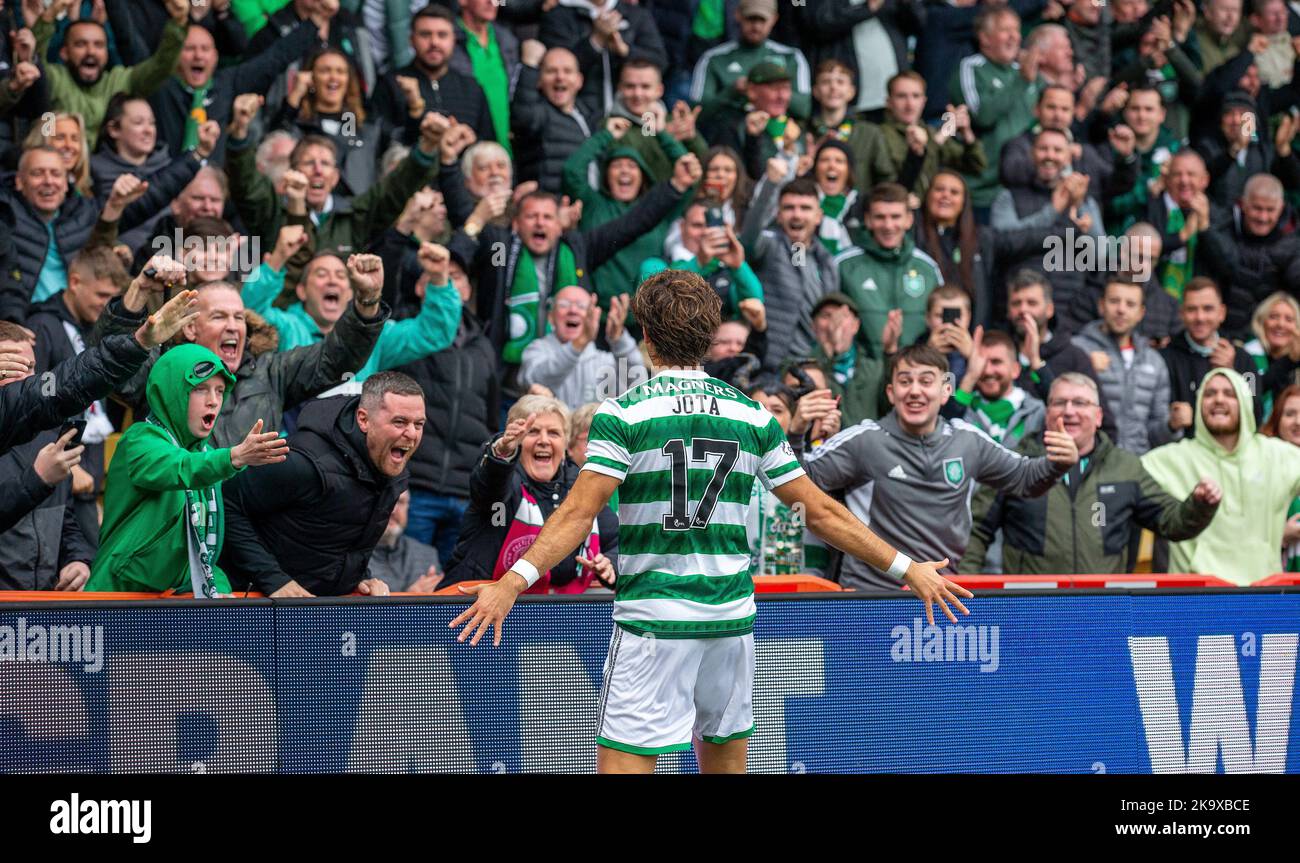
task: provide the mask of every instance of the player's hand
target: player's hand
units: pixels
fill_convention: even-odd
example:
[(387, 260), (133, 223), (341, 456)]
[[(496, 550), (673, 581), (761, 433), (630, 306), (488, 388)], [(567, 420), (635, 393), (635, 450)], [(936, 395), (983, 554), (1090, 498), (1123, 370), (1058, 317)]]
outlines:
[(1209, 477), (1202, 476), (1197, 486), (1193, 489), (1192, 496), (1198, 502), (1211, 506), (1216, 506), (1222, 501), (1222, 488)]
[(523, 578), (512, 572), (508, 572), (501, 579), (491, 583), (459, 588), (462, 594), (477, 597), (473, 604), (449, 623), (449, 628), (455, 628), (468, 620), (457, 641), (463, 643), (474, 629), (470, 645), (475, 646), (489, 627), (494, 629), (493, 647), (501, 644), (502, 623), (514, 604), (518, 596), (527, 586)]
[(598, 553), (591, 559), (579, 555), (575, 559), (582, 566), (593, 570), (596, 577), (603, 585), (612, 588), (616, 582), (617, 574), (612, 562), (603, 554)]
[(903, 580), (925, 605), (927, 624), (934, 625), (933, 605), (938, 603), (946, 617), (953, 623), (957, 623), (958, 619), (949, 604), (955, 606), (964, 615), (969, 615), (969, 611), (957, 597), (973, 598), (973, 594), (968, 590), (942, 576), (938, 571), (949, 565), (949, 559), (944, 560), (935, 562), (912, 562)]
[(1044, 443), (1048, 460), (1054, 464), (1072, 466), (1079, 461), (1079, 453), (1074, 439), (1065, 430), (1064, 417), (1058, 419), (1057, 429), (1044, 431)]

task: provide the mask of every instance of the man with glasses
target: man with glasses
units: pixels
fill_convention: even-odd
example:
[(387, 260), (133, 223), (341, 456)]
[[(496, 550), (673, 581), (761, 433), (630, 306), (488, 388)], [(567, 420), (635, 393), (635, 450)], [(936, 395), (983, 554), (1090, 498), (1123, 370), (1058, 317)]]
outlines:
[[(1097, 384), (1079, 372), (1067, 372), (1054, 379), (1047, 403), (1047, 429), (1065, 428), (1079, 451), (1079, 461), (1041, 497), (1027, 497), (985, 486), (972, 501), (973, 528), (958, 568), (961, 573), (983, 572), (987, 547), (1000, 527), (1003, 535), (1002, 572), (1020, 574), (1123, 573), (1130, 571), (1129, 548), (1136, 531), (1146, 528), (1174, 542), (1194, 538), (1211, 523), (1223, 494), (1215, 482), (1202, 478), (1185, 500), (1179, 501), (1160, 487), (1133, 453), (1119, 448), (1100, 428), (1102, 414)], [(1026, 457), (1039, 457), (1046, 451), (1041, 437), (1025, 438), (1016, 450)]]
[(626, 293), (612, 297), (605, 323), (605, 334), (612, 351), (599, 350), (596, 345), (601, 325), (601, 312), (594, 295), (577, 286), (568, 286), (555, 293), (548, 317), (549, 331), (547, 335), (530, 343), (523, 352), (520, 373), (521, 384), (526, 387), (536, 384), (546, 387), (573, 411), (587, 403), (617, 396), (629, 387), (640, 383), (648, 377), (637, 344), (624, 326), (630, 299)]

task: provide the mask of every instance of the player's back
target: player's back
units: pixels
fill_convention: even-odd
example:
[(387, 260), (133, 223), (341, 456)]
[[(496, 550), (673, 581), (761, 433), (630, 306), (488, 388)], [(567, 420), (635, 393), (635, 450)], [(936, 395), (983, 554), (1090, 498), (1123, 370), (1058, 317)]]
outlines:
[(777, 421), (765, 408), (730, 385), (699, 370), (667, 370), (603, 404), (591, 422), (586, 469), (619, 477), (619, 554), (615, 622), (632, 632), (660, 637), (693, 638), (739, 635), (752, 631), (754, 604), (746, 523), (755, 478), (773, 486), (803, 474)]

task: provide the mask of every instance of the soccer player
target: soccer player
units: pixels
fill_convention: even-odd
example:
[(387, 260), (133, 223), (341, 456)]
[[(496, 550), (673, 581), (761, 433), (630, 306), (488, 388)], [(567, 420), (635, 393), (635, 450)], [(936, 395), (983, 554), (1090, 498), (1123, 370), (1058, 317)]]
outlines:
[(458, 639), (475, 645), (489, 628), (495, 628), (494, 644), (500, 644), (502, 622), (520, 594), (579, 545), (616, 488), (620, 493), (620, 563), (614, 614), (616, 624), (607, 661), (598, 732), (598, 772), (652, 773), (658, 753), (689, 749), (693, 738), (702, 773), (743, 772), (753, 727), (752, 694), (755, 663), (752, 629), (755, 613), (746, 523), (753, 482), (759, 478), (786, 506), (802, 508), (809, 529), (832, 545), (906, 581), (924, 603), (931, 624), (936, 601), (950, 620), (958, 620), (949, 604), (968, 614), (958, 597), (972, 594), (937, 574), (949, 562), (915, 562), (892, 548), (806, 478), (774, 416), (727, 383), (707, 377), (700, 367), (720, 322), (720, 297), (701, 277), (686, 271), (665, 270), (642, 283), (632, 302), (656, 376), (601, 405), (590, 426), (587, 458), (577, 482), (522, 559), (498, 581), (464, 590), (478, 595), (473, 605), (450, 623), (453, 628), (468, 621)]

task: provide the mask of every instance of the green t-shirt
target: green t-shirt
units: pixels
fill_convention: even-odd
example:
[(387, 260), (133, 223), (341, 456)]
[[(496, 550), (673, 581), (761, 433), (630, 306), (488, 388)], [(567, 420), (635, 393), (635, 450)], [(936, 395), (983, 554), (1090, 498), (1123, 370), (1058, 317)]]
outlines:
[(488, 104), (497, 140), (506, 150), (512, 154), (509, 136), (510, 122), (509, 111), (510, 103), (509, 80), (504, 61), (496, 39), (494, 26), (489, 24), (487, 30), (487, 45), (480, 45), (478, 38), (460, 21), (460, 25), (467, 33), (466, 45), (474, 76), (482, 88)]
[(725, 0), (700, 0), (692, 25), (693, 34), (703, 40), (709, 41), (719, 39), (725, 35)]

